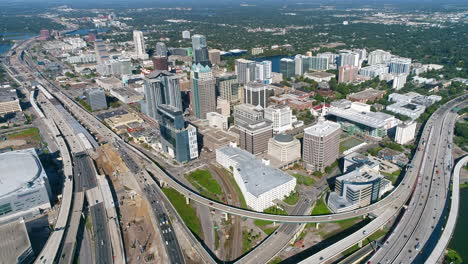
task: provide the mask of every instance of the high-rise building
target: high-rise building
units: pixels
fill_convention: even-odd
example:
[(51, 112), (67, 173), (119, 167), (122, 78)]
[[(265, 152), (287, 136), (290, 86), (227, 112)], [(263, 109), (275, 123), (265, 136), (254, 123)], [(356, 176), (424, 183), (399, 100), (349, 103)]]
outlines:
[(185, 39), (190, 39), (191, 38), (190, 33), (190, 31), (186, 30), (184, 31), (182, 31), (182, 38)]
[(155, 56), (152, 58), (153, 66), (154, 70), (161, 70), (159, 71), (166, 70), (166, 72), (169, 68), (168, 67), (168, 58), (165, 56)]
[(249, 104), (256, 106), (259, 105), (264, 108), (268, 106), (269, 97), (273, 96), (274, 92), (272, 88), (268, 85), (258, 82), (248, 82), (244, 87), (244, 103)]
[(339, 145), (341, 129), (338, 123), (327, 121), (323, 117), (319, 117), (318, 123), (308, 128), (304, 129), (303, 154), (303, 158), (305, 167), (308, 171), (324, 171), (325, 167), (329, 166), (339, 158)]
[(206, 38), (204, 35), (201, 35), (197, 34), (192, 36), (192, 45), (194, 60), (195, 64), (200, 64), (204, 66), (211, 66), (210, 59), (209, 61), (209, 56)]
[(294, 77), (295, 73), (295, 61), (291, 59), (287, 58), (282, 58), (280, 61), (280, 73), (284, 74), (283, 75), (283, 78), (287, 79), (288, 78)]
[(339, 54), (338, 61), (338, 65), (339, 67), (344, 66), (352, 66), (359, 67), (360, 65), (359, 54), (351, 51), (344, 51)]
[(209, 59), (212, 65), (219, 65), (221, 62), (220, 50), (216, 49), (211, 49), (208, 51), (209, 55)]
[(143, 32), (138, 30), (134, 30), (133, 33), (133, 38), (135, 49), (135, 54), (138, 59), (146, 59), (148, 58), (148, 54), (146, 52), (145, 42), (144, 39)]
[(223, 115), (224, 116), (229, 117), (231, 114), (230, 107), (231, 105), (229, 101), (221, 98), (222, 97), (217, 97), (217, 113), (219, 113)]
[(264, 118), (271, 121), (273, 127), (273, 131), (275, 134), (284, 132), (292, 128), (292, 111), (290, 107), (286, 105), (274, 105), (268, 107), (264, 109)]
[(308, 57), (309, 59), (309, 70), (324, 71), (329, 69), (329, 58), (325, 56), (326, 57), (311, 56), (313, 57)]
[(367, 59), (367, 51), (364, 47), (363, 49), (353, 49), (353, 52), (357, 53), (358, 55), (359, 53), (359, 58), (360, 62), (361, 62)]
[(389, 73), (394, 74), (407, 74), (407, 76), (410, 72), (411, 66), (411, 59), (409, 58), (398, 57), (394, 57), (388, 62), (389, 68)]
[(96, 39), (94, 43), (96, 58), (97, 64), (102, 64), (109, 60), (110, 58), (107, 50), (107, 46), (104, 41), (100, 39)]
[(271, 61), (263, 61), (261, 62), (256, 62), (255, 67), (255, 75), (254, 80), (259, 81), (260, 81), (265, 84), (271, 84), (272, 80), (271, 74), (271, 70), (272, 64), (271, 66)]
[(161, 144), (164, 151), (179, 162), (186, 162), (194, 159), (198, 157), (197, 131), (195, 127), (189, 124), (184, 120), (182, 111), (181, 111), (174, 107), (162, 104), (158, 108), (158, 120), (160, 132)]
[(368, 58), (368, 64), (370, 65), (383, 64), (388, 62), (391, 58), (391, 53), (383, 50), (378, 49), (369, 53)]
[(220, 97), (221, 98), (228, 101), (229, 102), (235, 102), (239, 101), (239, 84), (237, 79), (237, 75), (233, 74), (224, 74), (216, 77), (216, 85), (217, 93)]
[(157, 42), (155, 48), (155, 56), (167, 56), (168, 52), (166, 45), (164, 42)]
[(405, 83), (406, 85), (407, 77), (408, 75), (404, 73), (400, 74), (393, 75), (392, 86), (393, 89), (399, 90), (404, 87)]
[(415, 138), (416, 128), (417, 123), (414, 121), (409, 121), (411, 122), (407, 122), (399, 124), (396, 129), (395, 140), (396, 143), (401, 144), (406, 144), (413, 140)]
[(249, 122), (236, 125), (236, 128), (239, 133), (239, 138), (240, 148), (241, 148), (253, 154), (258, 154), (266, 152), (268, 149), (268, 143), (269, 139), (273, 137), (273, 130), (271, 121), (265, 119), (254, 122)]
[[(299, 54), (297, 55), (296, 55), (294, 59), (295, 67), (295, 75), (301, 76), (304, 72), (303, 65), (303, 56)], [(305, 59), (304, 61), (306, 61)], [(308, 69), (307, 70), (308, 72)]]
[(240, 84), (245, 84), (249, 82), (254, 81), (256, 78), (256, 73), (255, 75), (256, 69), (256, 62), (254, 61), (243, 59), (237, 59), (235, 62), (235, 70), (237, 77), (238, 75), (238, 80)]
[(339, 83), (348, 83), (352, 82), (356, 80), (358, 71), (358, 67), (356, 66), (346, 65), (348, 66), (341, 66), (339, 67), (338, 80)]
[(248, 104), (242, 104), (234, 106), (234, 114), (233, 112), (234, 119), (234, 123), (235, 125), (239, 125), (260, 121), (264, 119), (264, 115), (263, 108), (256, 106), (255, 106)]
[(102, 110), (107, 108), (107, 104), (106, 97), (104, 90), (100, 88), (90, 88), (85, 91), (85, 95), (88, 103), (92, 111)]
[(334, 53), (329, 52), (325, 52), (323, 53), (319, 53), (318, 52), (317, 57), (323, 58), (327, 58), (328, 59), (328, 63), (332, 65), (336, 65), (339, 55)]
[(367, 76), (371, 78), (374, 78), (386, 73), (388, 73), (388, 66), (385, 64), (375, 64), (373, 65), (367, 66), (362, 68), (359, 70), (359, 74), (363, 76)]
[(206, 113), (211, 112), (216, 112), (216, 90), (215, 86), (216, 82), (210, 67), (199, 64), (193, 64), (191, 72), (191, 103), (193, 112), (196, 117), (202, 119), (206, 119)]
[(181, 111), (183, 110), (182, 103), (181, 94), (179, 84), (179, 78), (175, 75), (167, 71), (153, 71), (153, 72), (145, 76), (144, 80), (145, 96), (145, 113), (154, 119), (157, 119), (157, 109), (161, 104), (169, 105)]

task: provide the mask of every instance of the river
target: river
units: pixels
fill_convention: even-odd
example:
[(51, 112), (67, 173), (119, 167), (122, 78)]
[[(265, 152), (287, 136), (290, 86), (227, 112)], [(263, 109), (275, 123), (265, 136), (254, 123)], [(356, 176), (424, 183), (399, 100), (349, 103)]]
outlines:
[(449, 248), (456, 250), (460, 255), (464, 261), (464, 263), (468, 263), (468, 225), (465, 224), (468, 218), (468, 188), (464, 188), (460, 190), (460, 202), (459, 213), (456, 225), (453, 236), (449, 244)]

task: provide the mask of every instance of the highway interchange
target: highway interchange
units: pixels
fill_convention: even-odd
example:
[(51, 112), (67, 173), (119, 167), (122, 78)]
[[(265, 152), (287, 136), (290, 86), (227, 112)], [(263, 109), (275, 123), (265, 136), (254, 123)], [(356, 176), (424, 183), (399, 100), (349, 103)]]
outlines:
[[(321, 216), (304, 215), (306, 206), (297, 211), (298, 215), (280, 216), (251, 211), (216, 202), (202, 196), (183, 185), (158, 167), (144, 154), (125, 142), (93, 116), (87, 112), (44, 78), (39, 81), (50, 92), (54, 94), (55, 98), (76, 118), (100, 141), (114, 142), (135, 154), (147, 163), (146, 169), (152, 174), (157, 182), (162, 185), (168, 185), (183, 194), (190, 199), (214, 209), (239, 216), (285, 223), (329, 222), (363, 216), (375, 212), (391, 217), (412, 197), (407, 207), (405, 214), (382, 248), (371, 258), (372, 263), (405, 263), (413, 261), (429, 239), (443, 214), (443, 210), (448, 196), (447, 191), (450, 180), (452, 159), (450, 149), (454, 119), (457, 115), (450, 111), (457, 103), (466, 102), (466, 95), (456, 102), (451, 102), (437, 110), (427, 123), (422, 135), (419, 149), (412, 160), (411, 165), (400, 185), (390, 194), (380, 201), (369, 206), (348, 212), (337, 214)], [(144, 188), (146, 195), (152, 204), (156, 203), (158, 206), (153, 206), (153, 210), (158, 217), (162, 230), (168, 230), (169, 235), (163, 231), (165, 241), (177, 243), (172, 227), (158, 201), (165, 199), (159, 191), (159, 187), (149, 183), (145, 183)], [(174, 255), (170, 261), (174, 263), (184, 263), (178, 244), (174, 244), (176, 248), (171, 252), (171, 248), (166, 247), (169, 256)], [(289, 234), (295, 230), (285, 225), (273, 237), (284, 232)], [(260, 246), (267, 248), (273, 244), (279, 246), (283, 243), (264, 243)], [(148, 177), (139, 175), (140, 180), (149, 181)], [(322, 263), (325, 259), (322, 255), (318, 260)], [(94, 221), (105, 221), (94, 216)], [(389, 208), (386, 213), (382, 213), (383, 208)], [(65, 115), (61, 117), (69, 120), (70, 116)], [(238, 263), (249, 263), (241, 259)], [(71, 148), (79, 148), (73, 144)], [(104, 250), (104, 255), (110, 255)]]

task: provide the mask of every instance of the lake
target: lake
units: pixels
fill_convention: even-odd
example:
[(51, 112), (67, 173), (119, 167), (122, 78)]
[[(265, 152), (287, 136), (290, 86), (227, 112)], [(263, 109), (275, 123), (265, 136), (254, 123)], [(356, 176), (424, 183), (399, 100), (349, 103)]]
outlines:
[(7, 52), (12, 46), (13, 45), (7, 44), (0, 44), (0, 55), (1, 55)]
[(272, 71), (275, 72), (280, 72), (280, 60), (283, 58), (295, 58), (293, 57), (281, 55), (276, 56), (262, 57), (255, 58), (252, 60), (260, 62), (266, 60), (268, 60), (272, 62)]
[(23, 40), (39, 35), (35, 33), (30, 33), (12, 32), (7, 32), (5, 33), (0, 33), (0, 37), (1, 39), (10, 40)]
[(456, 250), (460, 255), (466, 264), (468, 261), (467, 239), (468, 235), (468, 225), (465, 224), (468, 218), (468, 188), (464, 188), (460, 190), (460, 200), (459, 213), (456, 225), (453, 236), (449, 244), (449, 248)]
[(98, 33), (104, 33), (110, 30), (106, 28), (99, 28), (97, 29), (80, 29), (76, 30), (66, 33), (66, 35), (87, 35), (92, 31), (94, 31)]

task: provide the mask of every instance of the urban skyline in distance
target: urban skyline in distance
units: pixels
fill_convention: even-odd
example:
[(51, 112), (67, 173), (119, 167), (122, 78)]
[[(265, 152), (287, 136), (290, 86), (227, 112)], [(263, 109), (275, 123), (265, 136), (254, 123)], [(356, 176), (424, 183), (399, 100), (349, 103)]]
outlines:
[(276, 0), (228, 1), (80, 1), (0, 0), (0, 233), (5, 237), (0, 246), (1, 263), (264, 263), (414, 263), (461, 264), (468, 260), (465, 247), (468, 187), (468, 75), (467, 41), (468, 5), (462, 1), (365, 1), (280, 1)]

